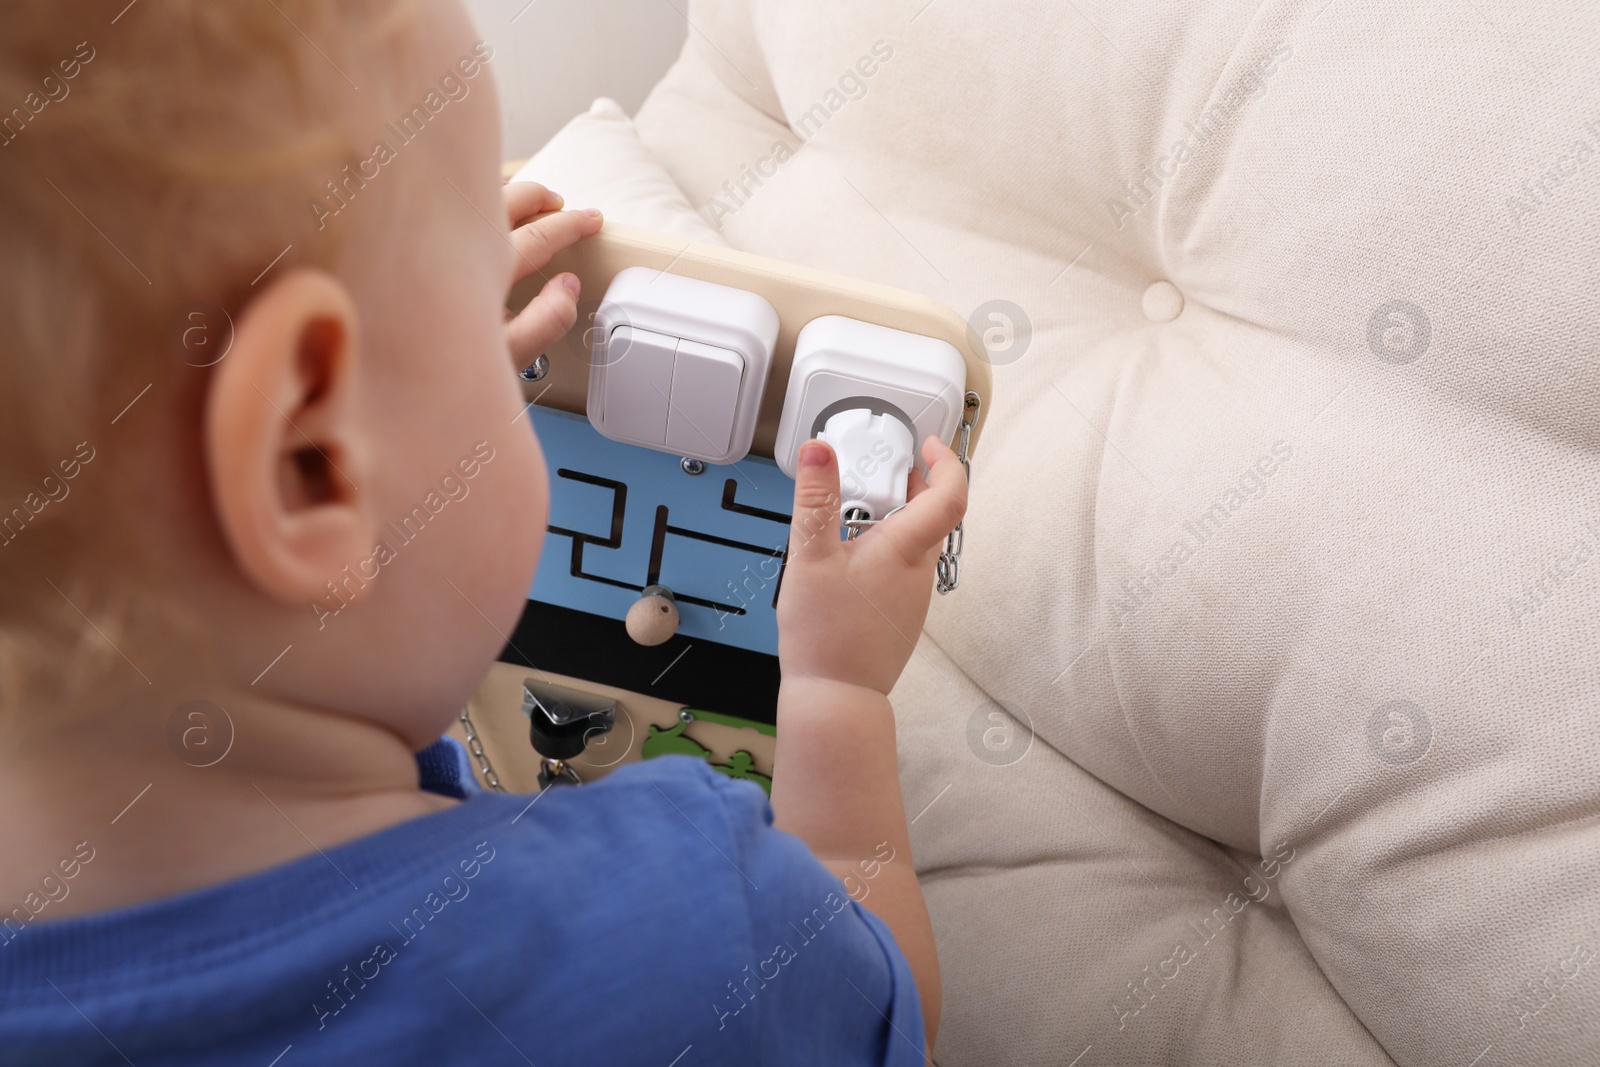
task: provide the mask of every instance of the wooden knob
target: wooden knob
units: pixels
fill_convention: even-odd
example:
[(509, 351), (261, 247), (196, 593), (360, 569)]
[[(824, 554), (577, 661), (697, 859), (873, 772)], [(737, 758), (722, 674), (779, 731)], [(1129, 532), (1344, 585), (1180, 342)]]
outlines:
[(637, 643), (643, 646), (654, 646), (664, 643), (676, 633), (680, 622), (680, 616), (672, 593), (663, 586), (653, 585), (645, 589), (642, 596), (628, 611), (625, 622), (628, 634)]

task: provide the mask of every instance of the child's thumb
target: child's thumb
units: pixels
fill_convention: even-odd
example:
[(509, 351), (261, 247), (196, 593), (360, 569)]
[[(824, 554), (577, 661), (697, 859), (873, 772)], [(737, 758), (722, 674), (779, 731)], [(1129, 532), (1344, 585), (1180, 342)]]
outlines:
[(812, 439), (801, 446), (796, 466), (794, 504), (788, 558), (792, 560), (823, 559), (840, 549), (841, 503), (839, 473), (833, 448), (824, 442)]

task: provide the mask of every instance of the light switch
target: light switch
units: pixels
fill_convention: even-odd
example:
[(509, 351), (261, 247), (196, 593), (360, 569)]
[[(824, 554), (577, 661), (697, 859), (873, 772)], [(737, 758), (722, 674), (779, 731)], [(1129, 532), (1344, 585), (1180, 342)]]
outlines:
[(667, 449), (691, 455), (726, 453), (731, 437), (744, 367), (742, 357), (732, 351), (689, 340), (681, 340), (677, 347), (675, 368), (671, 388), (671, 402), (667, 417), (665, 441)]
[(620, 326), (613, 331), (607, 348), (608, 357), (615, 372), (606, 378), (602, 402), (606, 420), (614, 425), (627, 426), (642, 441), (661, 446), (667, 439), (669, 400), (671, 394), (678, 339), (629, 326)]
[(778, 314), (768, 301), (753, 292), (642, 267), (629, 267), (616, 273), (595, 313), (586, 411), (595, 430), (612, 440), (653, 448), (713, 464), (733, 464), (748, 455), (752, 443), (779, 332)]

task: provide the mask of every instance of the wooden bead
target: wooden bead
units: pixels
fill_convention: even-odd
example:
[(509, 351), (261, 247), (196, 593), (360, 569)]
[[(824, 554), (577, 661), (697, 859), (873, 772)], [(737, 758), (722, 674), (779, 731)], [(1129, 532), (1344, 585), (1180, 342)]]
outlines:
[(680, 616), (672, 595), (664, 589), (654, 592), (660, 587), (651, 587), (642, 598), (630, 607), (625, 620), (626, 629), (632, 640), (643, 646), (654, 646), (664, 643), (676, 633), (680, 622)]

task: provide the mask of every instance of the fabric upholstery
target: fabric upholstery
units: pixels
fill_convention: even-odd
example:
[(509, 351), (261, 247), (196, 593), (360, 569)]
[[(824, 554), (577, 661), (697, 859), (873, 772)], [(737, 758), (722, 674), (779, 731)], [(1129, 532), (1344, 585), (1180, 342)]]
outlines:
[(939, 1064), (1600, 1064), (1600, 98), (1594, 76), (1600, 17), (1596, 5), (1283, 0), (1176, 5), (1122, 2), (697, 0), (684, 53), (635, 118), (639, 138), (693, 205), (735, 247), (934, 295), (994, 339), (995, 396), (974, 471), (959, 591), (936, 600), (918, 650), (895, 692), (904, 794), (939, 943), (945, 990)]
[(511, 180), (536, 181), (561, 194), (581, 194), (582, 204), (572, 201), (572, 206), (597, 207), (610, 219), (708, 244), (725, 245), (723, 238), (688, 203), (681, 190), (638, 137), (632, 121), (614, 100), (600, 98), (585, 112), (571, 119), (547, 144), (516, 171)]

